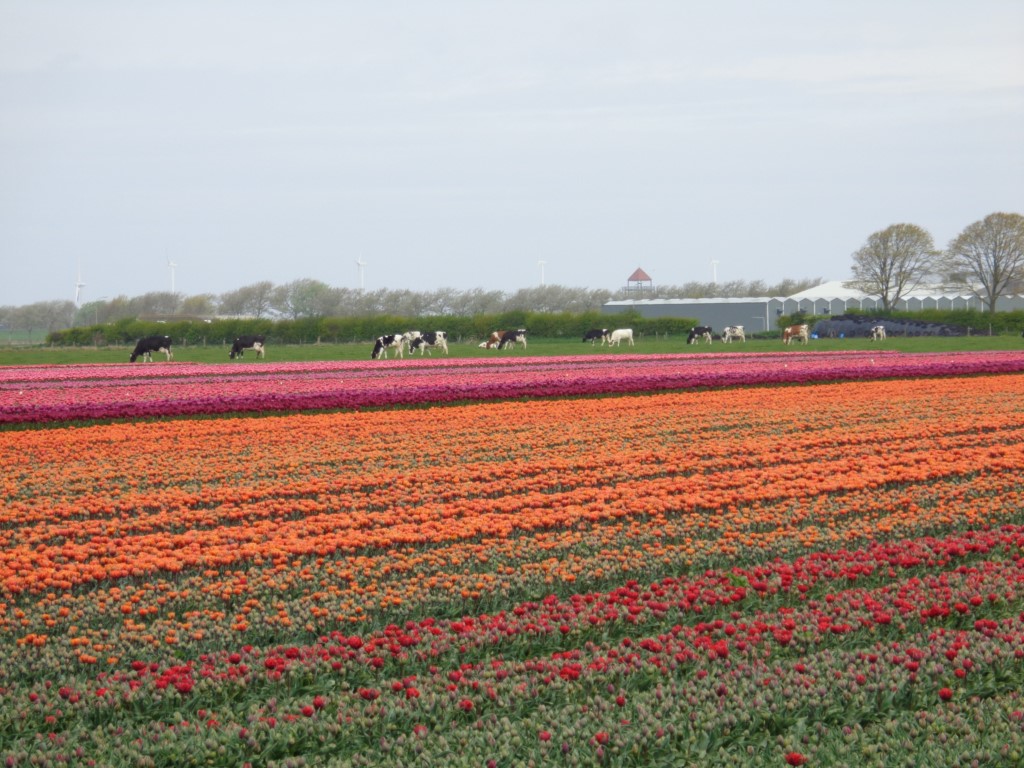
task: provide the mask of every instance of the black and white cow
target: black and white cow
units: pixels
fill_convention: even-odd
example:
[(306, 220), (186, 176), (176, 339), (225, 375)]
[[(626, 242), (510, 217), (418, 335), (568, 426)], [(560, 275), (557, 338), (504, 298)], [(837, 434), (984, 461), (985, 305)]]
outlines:
[(244, 350), (254, 350), (258, 359), (265, 357), (265, 335), (243, 335), (234, 339), (229, 355), (230, 360), (243, 357)]
[(744, 326), (741, 325), (725, 326), (722, 335), (722, 341), (728, 343), (735, 339), (745, 342), (745, 335)]
[(403, 357), (403, 350), (405, 342), (403, 334), (388, 334), (377, 338), (371, 355), (371, 359), (387, 359), (387, 349), (394, 349), (397, 357)]
[(497, 349), (504, 349), (507, 347), (515, 347), (516, 343), (521, 343), (524, 349), (527, 348), (526, 329), (519, 329), (504, 332)]
[(887, 338), (885, 326), (883, 325), (875, 325), (870, 330), (871, 341), (881, 341)]
[(609, 333), (610, 333), (609, 329), (589, 329), (582, 338), (582, 342), (591, 341), (592, 347), (596, 341), (600, 340), (602, 346), (604, 345), (608, 339)]
[(171, 347), (172, 341), (170, 336), (162, 335), (144, 337), (139, 340), (130, 356), (130, 362), (134, 362), (141, 356), (145, 362), (152, 362), (152, 352), (161, 352), (165, 353), (168, 361), (173, 360), (173, 355)]
[(691, 328), (687, 340), (687, 344), (699, 343), (699, 339), (704, 339), (708, 344), (712, 343), (712, 337), (713, 331), (710, 326), (699, 326)]
[(422, 357), (424, 352), (429, 352), (429, 348), (433, 347), (442, 349), (445, 354), (448, 354), (447, 336), (445, 331), (438, 331), (434, 332), (426, 332), (421, 334), (413, 340), (410, 346), (410, 354), (414, 353), (419, 348)]

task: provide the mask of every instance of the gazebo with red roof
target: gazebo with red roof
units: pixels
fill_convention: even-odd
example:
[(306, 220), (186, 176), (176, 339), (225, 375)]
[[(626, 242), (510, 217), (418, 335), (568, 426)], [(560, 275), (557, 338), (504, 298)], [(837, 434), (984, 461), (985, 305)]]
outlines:
[(638, 267), (627, 279), (626, 291), (640, 294), (644, 293), (645, 285), (648, 290), (653, 290), (653, 283), (652, 279), (643, 269)]

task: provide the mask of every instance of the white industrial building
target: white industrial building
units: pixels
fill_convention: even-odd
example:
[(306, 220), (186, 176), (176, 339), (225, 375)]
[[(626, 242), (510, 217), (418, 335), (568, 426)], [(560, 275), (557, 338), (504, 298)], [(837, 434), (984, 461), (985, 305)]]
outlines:
[[(882, 298), (846, 286), (844, 281), (830, 281), (787, 297), (769, 297), (678, 299), (637, 298), (606, 302), (602, 307), (603, 314), (615, 314), (634, 310), (645, 318), (670, 317), (691, 317), (706, 325), (719, 329), (727, 325), (743, 325), (750, 333), (776, 329), (775, 318), (802, 312), (807, 315), (840, 315), (852, 310), (869, 312), (882, 309)], [(893, 309), (901, 311), (976, 309), (986, 311), (985, 303), (975, 295), (947, 290), (943, 287), (930, 286), (916, 289), (900, 300)], [(997, 312), (1024, 309), (1024, 295), (1002, 296), (997, 303)]]

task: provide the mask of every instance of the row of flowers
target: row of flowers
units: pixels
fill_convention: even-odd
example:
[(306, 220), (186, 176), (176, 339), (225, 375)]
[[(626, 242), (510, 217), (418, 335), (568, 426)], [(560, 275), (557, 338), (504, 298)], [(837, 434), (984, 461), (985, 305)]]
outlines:
[[(1024, 661), (1024, 499), (1018, 474), (1024, 450), (1024, 379), (1018, 374), (687, 391), (644, 396), (485, 403), (429, 409), (168, 421), (0, 431), (0, 651), (0, 760), (9, 764), (453, 765), (510, 764), (892, 764), (903, 754), (929, 762), (1012, 762), (1024, 753)], [(755, 380), (761, 361), (751, 355), (746, 376)]]
[[(253, 759), (285, 744), (317, 753), (325, 733), (307, 732), (309, 720), (328, 730), (331, 755), (370, 760), (379, 753), (401, 762), (449, 748), (451, 738), (462, 738), (479, 762), (488, 755), (510, 761), (515, 740), (542, 757), (553, 739), (564, 754), (592, 760), (645, 752), (726, 761), (773, 745), (776, 757), (827, 762), (826, 758), (856, 759), (847, 737), (851, 722), (897, 724), (929, 712), (932, 721), (919, 728), (921, 742), (942, 736), (975, 749), (973, 741), (944, 716), (998, 703), (1003, 707), (980, 751), (1009, 759), (1019, 752), (1024, 734), (1019, 686), (1024, 670), (1024, 614), (1019, 611), (1024, 583), (1024, 526), (805, 557), (645, 584), (630, 582), (610, 592), (548, 597), (498, 614), (409, 621), (368, 634), (331, 633), (308, 645), (240, 646), (169, 665), (141, 658), (74, 682), (22, 673), (35, 684), (0, 692), (0, 727), (22, 742), (42, 730), (62, 735), (53, 750), (70, 743), (97, 749), (96, 725), (120, 723), (124, 761), (162, 754), (169, 744), (149, 741), (152, 720), (169, 724), (178, 757), (197, 749), (214, 757), (228, 747), (237, 759)], [(782, 737), (775, 745), (764, 744), (764, 729), (785, 732), (802, 721), (818, 723), (816, 738)], [(889, 761), (896, 745), (882, 743), (880, 755)], [(777, 588), (772, 606), (764, 601), (770, 583)]]
[[(682, 562), (737, 554), (754, 545), (763, 551), (826, 546), (851, 540), (873, 540), (922, 525), (997, 523), (1021, 507), (1016, 470), (1024, 459), (1020, 414), (1004, 404), (1020, 396), (1020, 376), (898, 382), (669, 394), (643, 398), (493, 404), (425, 411), (172, 422), (158, 426), (115, 424), (67, 433), (53, 430), (5, 432), (4, 520), (0, 523), (0, 584), (11, 594), (64, 590), (116, 578), (146, 579), (216, 569), (203, 583), (210, 592), (239, 590), (233, 569), (244, 565), (247, 584), (305, 593), (301, 579), (278, 565), (282, 557), (331, 558), (316, 566), (333, 577), (323, 591), (354, 594), (358, 602), (383, 604), (421, 598), (442, 587), (477, 596), (514, 580), (492, 563), (516, 562), (514, 574), (532, 581), (616, 576), (616, 569), (654, 557)], [(469, 556), (493, 564), (457, 581), (437, 572), (438, 563), (464, 563)], [(159, 592), (135, 586), (134, 605), (149, 612)], [(68, 434), (72, 434), (83, 465), (68, 460)], [(722, 433), (722, 424), (742, 424), (744, 429)], [(457, 451), (462, 458), (454, 472), (449, 458)], [(595, 453), (615, 460), (595, 463)]]
[(996, 351), (932, 354), (869, 351), (771, 354), (609, 356), (454, 360), (296, 363), (238, 367), (230, 365), (171, 364), (160, 366), (100, 365), (0, 368), (0, 424), (226, 413), (358, 408), (530, 397), (555, 397), (647, 392), (704, 387), (877, 379), (904, 376), (940, 376), (1023, 371), (1024, 352)]

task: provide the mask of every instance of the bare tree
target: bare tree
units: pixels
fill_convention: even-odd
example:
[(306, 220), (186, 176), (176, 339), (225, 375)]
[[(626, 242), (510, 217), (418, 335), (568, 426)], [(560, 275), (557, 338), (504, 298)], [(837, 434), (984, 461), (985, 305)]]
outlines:
[(129, 300), (130, 307), (135, 316), (146, 315), (172, 315), (177, 314), (181, 298), (180, 294), (168, 292), (150, 292)]
[(105, 322), (112, 322), (120, 319), (136, 317), (137, 315), (133, 308), (132, 300), (122, 294), (108, 301), (107, 301), (103, 311), (106, 317)]
[(274, 285), (269, 281), (261, 281), (221, 295), (219, 299), (219, 313), (226, 315), (249, 316), (258, 319), (270, 313), (271, 309), (271, 300), (274, 290)]
[(184, 315), (199, 316), (210, 316), (216, 314), (216, 297), (212, 294), (199, 294), (186, 297), (181, 301), (180, 308), (180, 313)]
[(993, 213), (982, 220), (969, 225), (948, 246), (943, 263), (951, 281), (965, 287), (985, 302), (990, 313), (995, 313), (998, 299), (1024, 280), (1024, 215), (1009, 213)]
[(332, 305), (337, 303), (337, 298), (328, 284), (312, 279), (301, 279), (274, 289), (271, 296), (271, 306), (277, 312), (292, 319), (328, 316)]
[(611, 298), (611, 293), (607, 291), (596, 291), (559, 285), (546, 285), (520, 289), (497, 304), (501, 311), (562, 312), (582, 312), (598, 310), (604, 302)]
[(39, 330), (45, 333), (68, 328), (73, 324), (76, 308), (73, 302), (55, 300), (35, 303), (18, 307), (5, 307), (4, 324), (11, 329), (27, 331), (30, 335), (35, 331)]
[(484, 314), (495, 314), (499, 312), (505, 300), (505, 295), (502, 291), (492, 290), (488, 291), (480, 288), (461, 292), (452, 305), (452, 315), (469, 317)]
[(901, 298), (920, 285), (927, 276), (935, 272), (937, 259), (932, 236), (924, 229), (915, 224), (893, 224), (886, 229), (872, 234), (861, 248), (853, 254), (852, 272), (855, 278), (846, 284), (867, 293), (880, 296), (884, 311), (890, 311)]
[(109, 313), (107, 301), (102, 300), (96, 300), (82, 304), (76, 311), (74, 326), (87, 326), (96, 325), (109, 321)]
[[(662, 285), (655, 288), (655, 297), (662, 299), (692, 299), (713, 297), (718, 298), (737, 298), (775, 296), (787, 296), (823, 283), (822, 278), (805, 278), (799, 280), (787, 279), (773, 286), (768, 286), (761, 280), (735, 280), (723, 283), (691, 281), (680, 286), (674, 285)], [(608, 295), (601, 303), (609, 298), (628, 299), (634, 297), (625, 289), (621, 289), (613, 295)]]
[(754, 296), (789, 296), (822, 284), (824, 282), (821, 277), (796, 280), (787, 278), (774, 285), (770, 286), (762, 293), (754, 293), (748, 294)]

